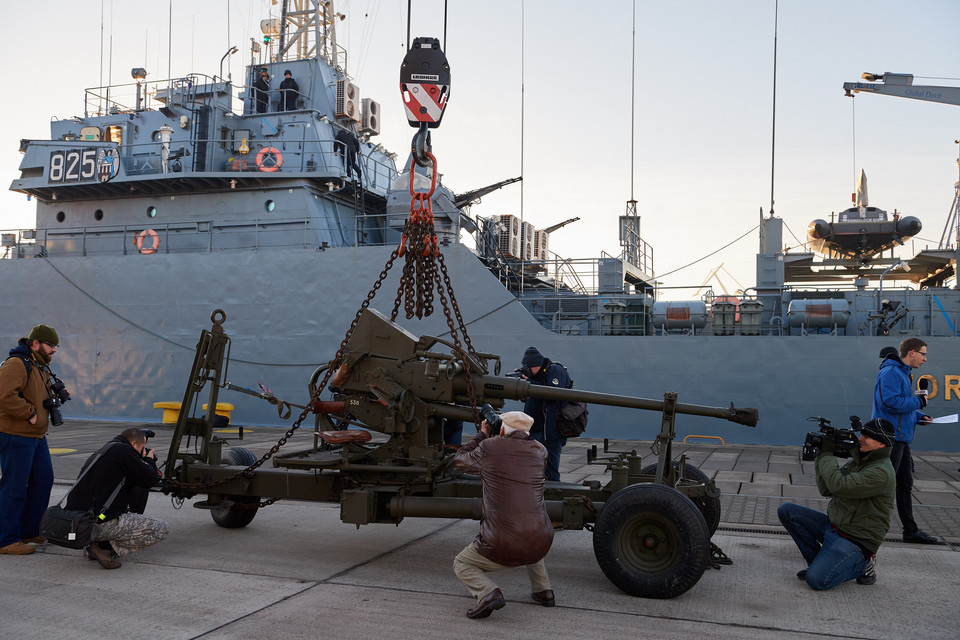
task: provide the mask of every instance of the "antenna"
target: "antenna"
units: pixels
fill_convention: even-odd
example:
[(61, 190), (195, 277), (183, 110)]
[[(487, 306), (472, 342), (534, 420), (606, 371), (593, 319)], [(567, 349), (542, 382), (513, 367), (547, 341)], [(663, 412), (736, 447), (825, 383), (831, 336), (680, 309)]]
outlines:
[(772, 107), (772, 123), (771, 146), (771, 176), (769, 217), (774, 217), (775, 151), (776, 117), (776, 86), (777, 64), (777, 43), (778, 21), (778, 0), (776, 0), (775, 5), (774, 55), (773, 58), (773, 84)]

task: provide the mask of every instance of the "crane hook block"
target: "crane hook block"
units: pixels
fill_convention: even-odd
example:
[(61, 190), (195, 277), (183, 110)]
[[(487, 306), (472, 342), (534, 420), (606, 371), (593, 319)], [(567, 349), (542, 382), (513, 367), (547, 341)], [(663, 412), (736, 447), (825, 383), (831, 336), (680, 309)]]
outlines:
[(425, 123), (428, 128), (435, 128), (439, 126), (450, 92), (450, 68), (437, 38), (417, 37), (405, 56), (400, 69), (400, 88), (408, 121), (411, 126), (418, 127)]

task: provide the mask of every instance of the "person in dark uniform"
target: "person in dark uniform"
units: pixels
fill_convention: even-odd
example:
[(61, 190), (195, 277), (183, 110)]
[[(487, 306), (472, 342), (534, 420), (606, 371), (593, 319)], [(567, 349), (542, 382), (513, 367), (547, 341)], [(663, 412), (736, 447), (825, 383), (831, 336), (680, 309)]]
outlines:
[(354, 131), (351, 129), (340, 129), (335, 136), (335, 142), (334, 147), (338, 154), (343, 154), (344, 160), (344, 167), (349, 178), (352, 174), (352, 170), (356, 172), (358, 180), (361, 178), (361, 171), (357, 160), (357, 156), (360, 150), (360, 145), (357, 137)]
[(260, 114), (268, 112), (269, 100), (269, 78), (267, 68), (262, 68), (258, 77), (253, 86), (256, 108), (256, 113)]
[(280, 94), (280, 111), (290, 111), (296, 109), (297, 98), (299, 93), (299, 87), (296, 81), (292, 78), (292, 74), (290, 70), (284, 70), (284, 80), (279, 84)]

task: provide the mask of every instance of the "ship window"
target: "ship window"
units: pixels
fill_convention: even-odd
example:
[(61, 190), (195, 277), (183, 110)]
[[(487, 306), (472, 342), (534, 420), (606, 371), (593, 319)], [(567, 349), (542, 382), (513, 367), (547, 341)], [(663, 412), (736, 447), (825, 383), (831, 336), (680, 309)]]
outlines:
[(275, 209), (275, 202), (272, 200), (267, 200), (264, 205), (267, 212), (273, 212)]
[(97, 209), (94, 213), (94, 219), (98, 221), (102, 220), (103, 216), (103, 212), (101, 209)]
[(122, 144), (122, 127), (118, 125), (113, 125), (105, 128), (105, 141), (110, 142), (115, 142), (118, 146)]
[(56, 215), (56, 220), (59, 222), (64, 222), (65, 218), (65, 212), (63, 211), (59, 211)]
[(149, 206), (146, 211), (146, 215), (150, 218), (152, 218), (156, 217), (157, 213), (157, 209), (153, 206)]

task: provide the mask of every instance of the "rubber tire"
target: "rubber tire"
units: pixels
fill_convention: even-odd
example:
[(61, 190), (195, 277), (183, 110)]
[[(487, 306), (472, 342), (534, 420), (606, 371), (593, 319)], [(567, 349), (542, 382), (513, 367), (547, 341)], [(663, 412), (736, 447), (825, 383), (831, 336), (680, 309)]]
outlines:
[[(722, 507), (720, 497), (710, 498), (705, 497), (701, 498), (695, 498), (691, 497), (690, 499), (697, 505), (703, 515), (708, 527), (711, 536), (717, 531), (721, 518)], [(689, 464), (685, 464), (686, 475), (686, 479), (692, 480), (706, 484), (710, 482), (710, 478), (696, 466)], [(641, 475), (654, 475), (656, 471), (657, 465), (653, 464), (641, 469)], [(679, 463), (674, 460), (673, 465), (675, 470), (679, 467)]]
[[(210, 513), (215, 523), (224, 528), (242, 528), (251, 523), (260, 508), (241, 508), (234, 506), (220, 509), (212, 509)], [(221, 463), (233, 466), (248, 466), (258, 460), (250, 450), (240, 447), (232, 447), (223, 452), (221, 458)], [(260, 498), (253, 496), (241, 496), (229, 495), (223, 497), (231, 502), (242, 504), (259, 503)]]
[(604, 505), (594, 525), (593, 541), (595, 556), (601, 569), (610, 581), (622, 591), (633, 596), (662, 599), (679, 596), (697, 583), (707, 567), (710, 553), (710, 535), (704, 518), (697, 506), (679, 491), (666, 485), (644, 483), (629, 486), (615, 493)]

